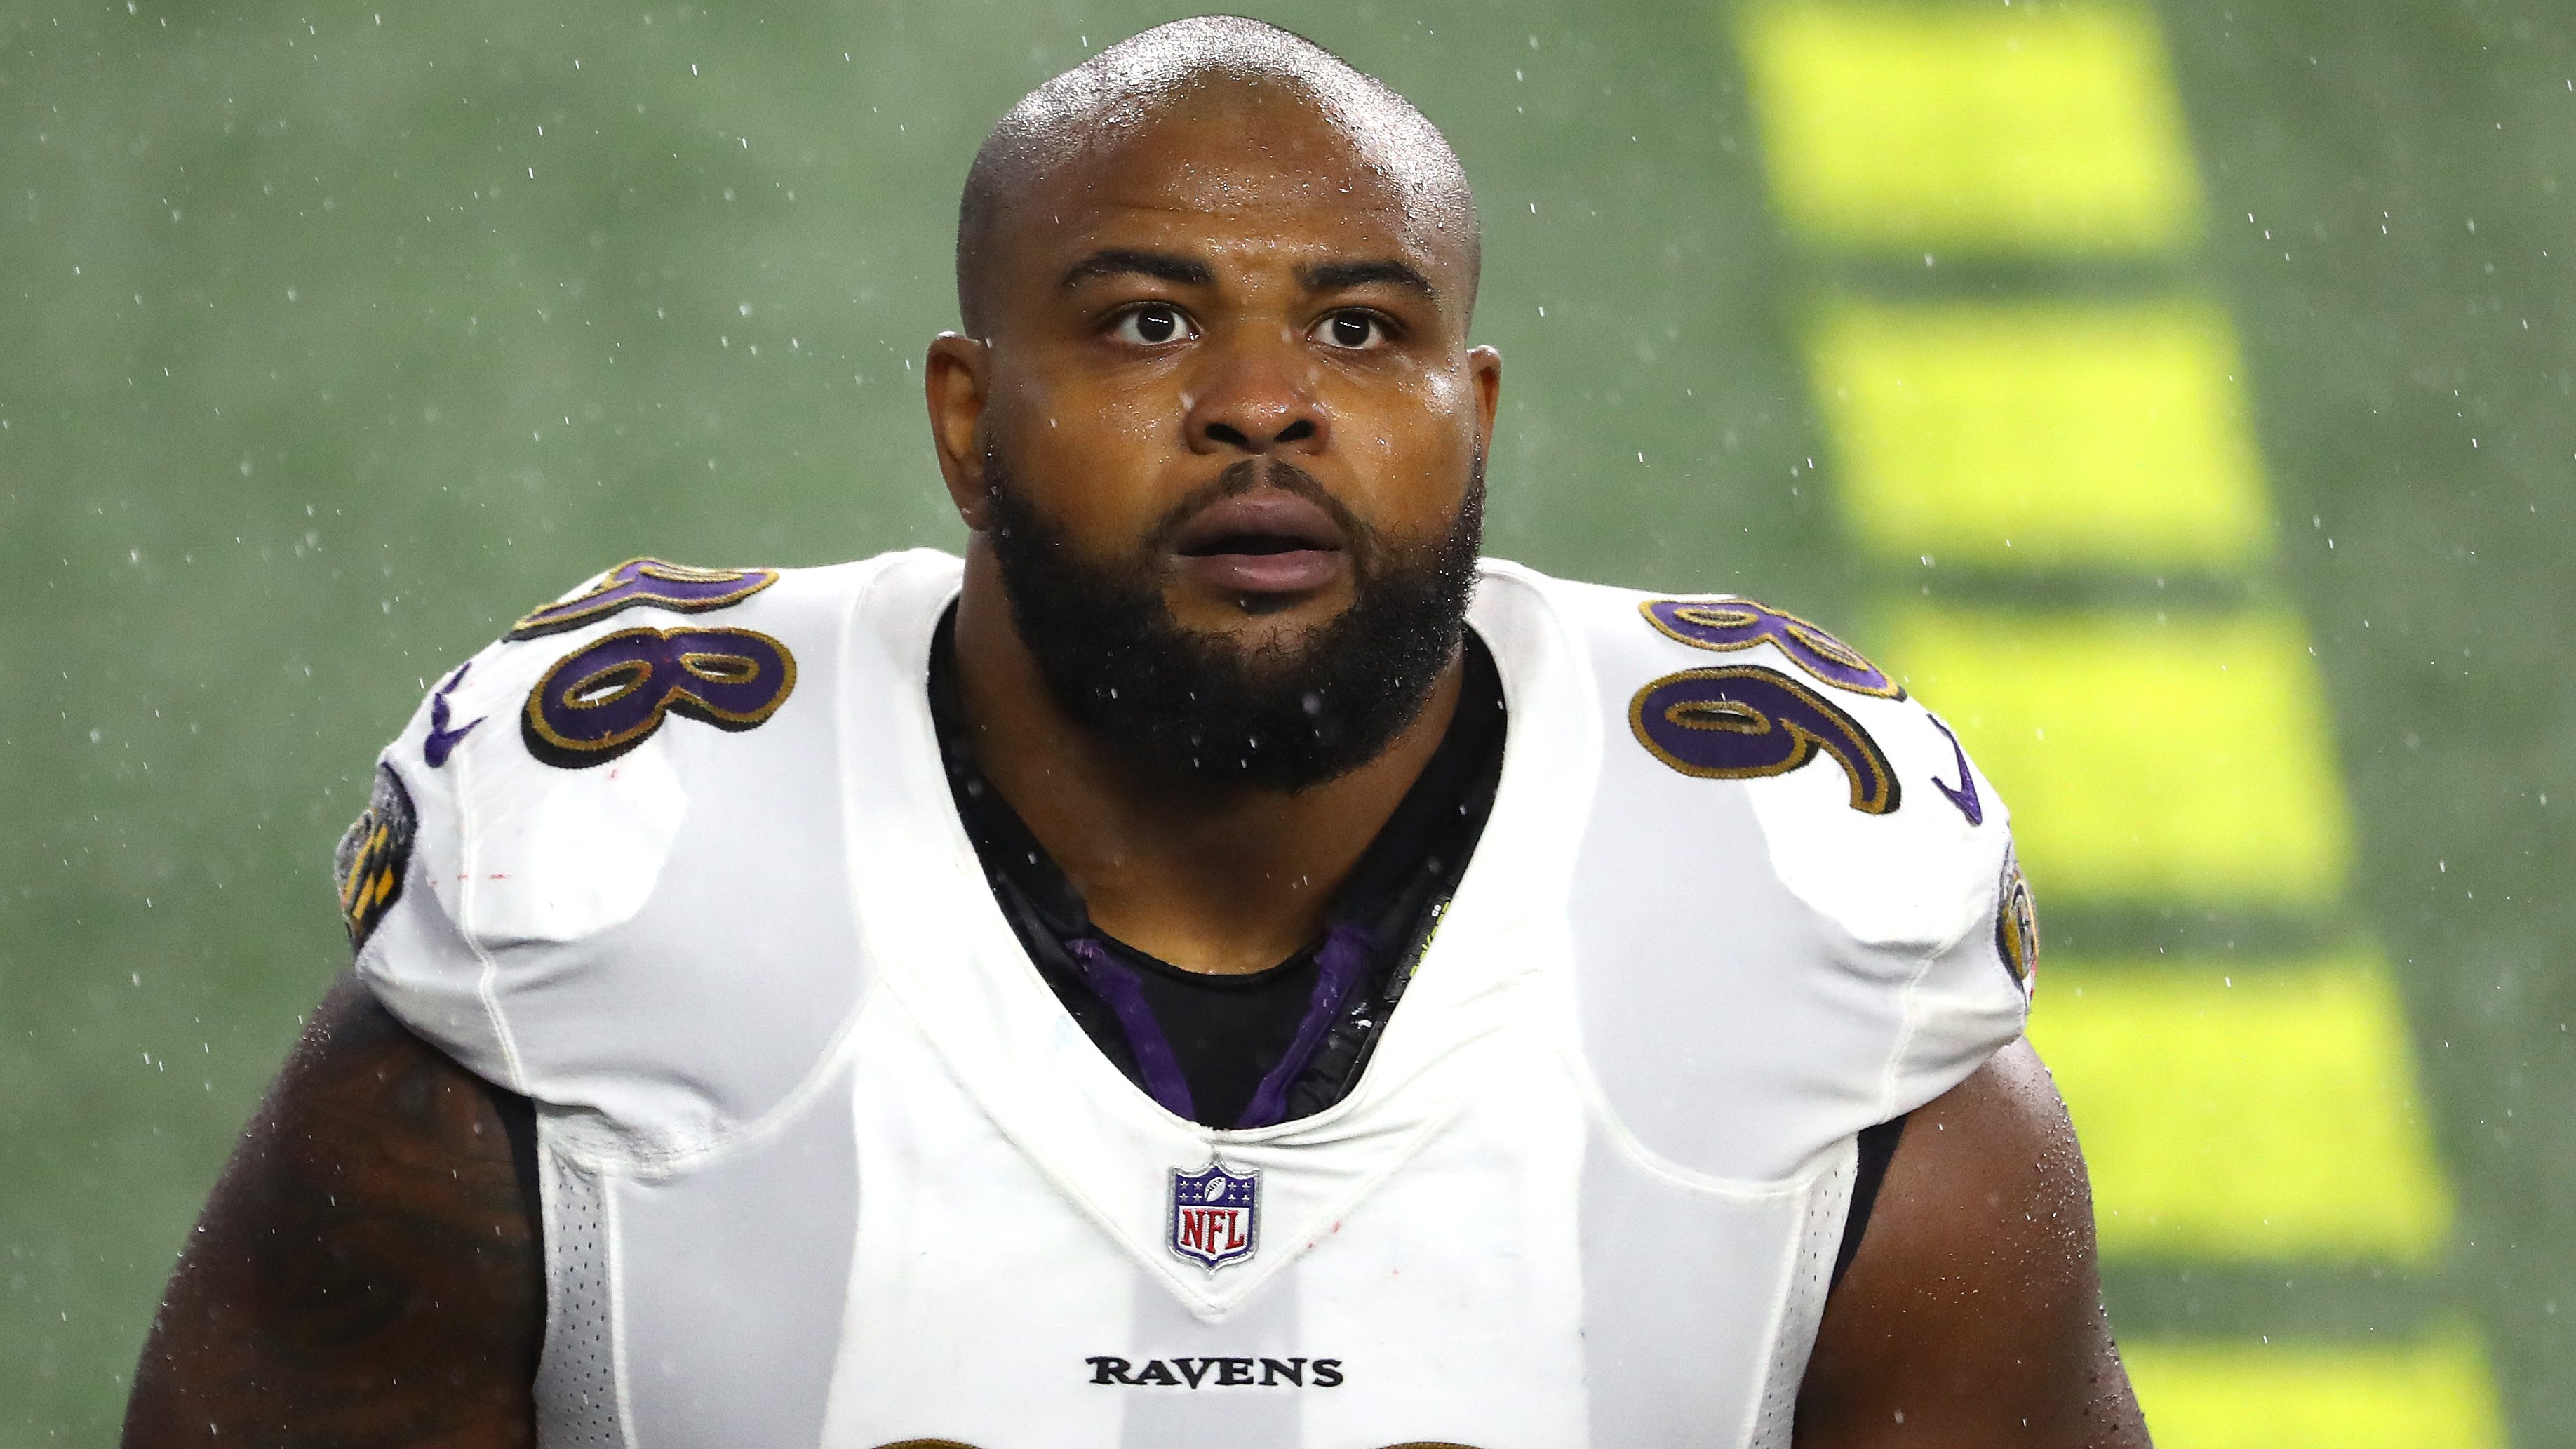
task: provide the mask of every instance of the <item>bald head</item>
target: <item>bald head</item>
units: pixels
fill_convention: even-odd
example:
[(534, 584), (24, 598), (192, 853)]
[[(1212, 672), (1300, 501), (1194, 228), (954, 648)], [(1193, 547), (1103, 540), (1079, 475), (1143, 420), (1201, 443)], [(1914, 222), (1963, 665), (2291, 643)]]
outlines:
[(1036, 208), (1157, 131), (1177, 124), (1203, 127), (1211, 144), (1250, 144), (1291, 166), (1313, 150), (1267, 141), (1319, 129), (1382, 192), (1451, 241), (1462, 257), (1469, 307), (1480, 258), (1474, 201), (1462, 168), (1442, 134), (1401, 95), (1304, 38), (1260, 21), (1211, 15), (1166, 24), (1115, 45), (1030, 92), (999, 121), (974, 158), (961, 201), (956, 261), (960, 316), (970, 335), (991, 336), (998, 296), (992, 273), (1010, 254), (1010, 231)]

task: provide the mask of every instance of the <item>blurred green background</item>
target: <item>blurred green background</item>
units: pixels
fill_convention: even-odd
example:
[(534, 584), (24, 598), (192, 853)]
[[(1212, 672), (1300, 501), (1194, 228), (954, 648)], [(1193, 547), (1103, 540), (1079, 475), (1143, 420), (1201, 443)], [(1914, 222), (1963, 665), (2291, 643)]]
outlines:
[[(363, 802), (371, 759), (432, 679), (528, 607), (623, 557), (805, 565), (960, 537), (935, 483), (914, 370), (926, 339), (954, 319), (948, 262), (955, 191), (982, 130), (1029, 85), (1177, 9), (1119, 4), (782, 5), (81, 3), (51, 10), (12, 0), (0, 21), (0, 927), (0, 1445), (108, 1441), (159, 1285), (236, 1129), (345, 950), (329, 894), (329, 845)], [(1999, 252), (1931, 268), (1906, 249), (1827, 245), (1783, 219), (1741, 13), (1698, 4), (1481, 2), (1257, 6), (1409, 94), (1453, 138), (1484, 203), (1488, 270), (1476, 332), (1508, 357), (1489, 548), (1546, 568), (1650, 588), (1743, 590), (1882, 646), (1909, 637), (1894, 600), (2066, 611), (2142, 608), (2143, 581), (2115, 569), (1889, 571), (1835, 509), (1845, 466), (1808, 354), (1821, 309), (1853, 295), (1951, 303), (2192, 296), (2232, 321), (2268, 500), (2263, 565), (2159, 576), (2157, 608), (2285, 612), (2315, 648), (2352, 848), (2324, 911), (2058, 899), (2035, 858), (2050, 959), (2288, 950), (2357, 936), (2391, 963), (2435, 1153), (2457, 1202), (2445, 1247), (2425, 1258), (2112, 1255), (2107, 1289), (2124, 1338), (2191, 1344), (2465, 1342), (2519, 1445), (2576, 1442), (2576, 1000), (2567, 826), (2576, 774), (2563, 627), (2576, 616), (2576, 283), (2576, 26), (2538, 0), (2174, 0), (2144, 15), (2197, 169), (2187, 237), (2145, 254)], [(1995, 7), (1931, 1), (1906, 14), (1964, 18)]]

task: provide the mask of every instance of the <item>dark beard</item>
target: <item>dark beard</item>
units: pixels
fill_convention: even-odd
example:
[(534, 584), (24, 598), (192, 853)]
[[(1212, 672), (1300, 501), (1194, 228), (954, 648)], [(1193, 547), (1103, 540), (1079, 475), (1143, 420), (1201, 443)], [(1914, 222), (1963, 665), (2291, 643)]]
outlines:
[[(990, 538), (1015, 624), (1057, 705), (1099, 743), (1144, 770), (1183, 779), (1296, 792), (1338, 778), (1379, 755), (1417, 717), (1440, 673), (1456, 656), (1476, 575), (1484, 492), (1482, 453), (1473, 464), (1468, 492), (1446, 532), (1427, 544), (1397, 542), (1363, 524), (1307, 474), (1282, 460), (1246, 459), (1166, 515), (1131, 558), (1102, 565), (1083, 558), (1024, 496), (998, 454), (988, 447), (984, 463), (994, 518)], [(1294, 639), (1246, 650), (1180, 626), (1163, 599), (1162, 560), (1171, 537), (1205, 503), (1266, 484), (1298, 493), (1329, 512), (1344, 531), (1356, 578), (1355, 600), (1343, 613)]]

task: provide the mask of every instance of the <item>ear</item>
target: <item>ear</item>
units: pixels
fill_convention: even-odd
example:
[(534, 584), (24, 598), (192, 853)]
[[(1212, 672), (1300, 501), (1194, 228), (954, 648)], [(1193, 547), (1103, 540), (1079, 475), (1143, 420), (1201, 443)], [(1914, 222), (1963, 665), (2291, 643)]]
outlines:
[(1467, 361), (1476, 395), (1479, 452), (1490, 459), (1493, 432), (1497, 416), (1502, 373), (1502, 359), (1498, 350), (1491, 346), (1476, 346), (1469, 351)]
[(988, 503), (979, 435), (980, 418), (988, 396), (990, 352), (988, 343), (953, 332), (942, 332), (931, 343), (925, 360), (924, 385), (933, 442), (947, 489), (960, 516), (971, 531), (982, 532), (987, 526)]

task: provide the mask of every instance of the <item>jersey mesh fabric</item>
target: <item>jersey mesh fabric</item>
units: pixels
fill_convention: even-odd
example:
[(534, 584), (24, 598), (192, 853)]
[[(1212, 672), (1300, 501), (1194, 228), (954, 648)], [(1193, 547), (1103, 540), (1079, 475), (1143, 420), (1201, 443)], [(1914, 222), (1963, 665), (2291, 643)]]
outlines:
[(608, 1210), (600, 1183), (551, 1152), (541, 1152), (540, 1161), (550, 1283), (548, 1324), (534, 1395), (541, 1411), (540, 1442), (549, 1446), (625, 1446), (616, 1364), (617, 1350), (610, 1280), (612, 1249)]

